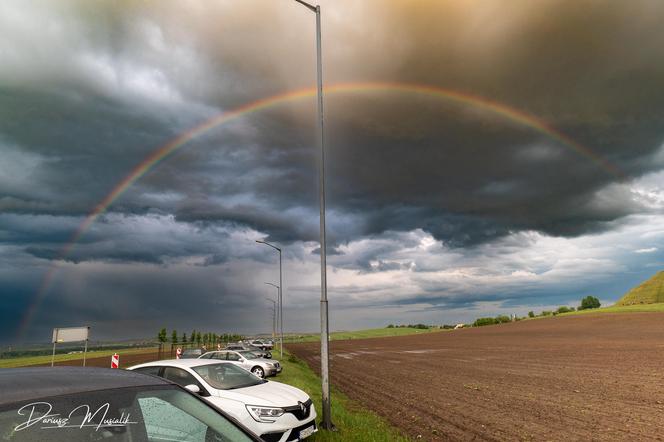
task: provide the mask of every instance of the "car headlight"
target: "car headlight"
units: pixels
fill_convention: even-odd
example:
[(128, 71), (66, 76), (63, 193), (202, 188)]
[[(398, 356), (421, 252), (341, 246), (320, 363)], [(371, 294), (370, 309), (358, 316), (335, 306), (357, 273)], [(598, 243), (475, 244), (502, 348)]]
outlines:
[(269, 422), (267, 423), (275, 422), (277, 418), (284, 414), (284, 410), (281, 408), (250, 405), (246, 405), (246, 408), (254, 420), (258, 422)]
[(269, 367), (274, 367), (274, 364), (272, 363), (267, 363), (265, 364)]

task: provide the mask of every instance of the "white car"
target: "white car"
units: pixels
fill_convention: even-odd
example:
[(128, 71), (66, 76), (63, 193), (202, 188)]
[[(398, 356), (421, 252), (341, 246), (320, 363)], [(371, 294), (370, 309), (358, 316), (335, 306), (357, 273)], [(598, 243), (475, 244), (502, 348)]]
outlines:
[(267, 442), (281, 442), (302, 440), (317, 431), (315, 420), (317, 416), (314, 406), (309, 396), (300, 389), (281, 383), (262, 379), (231, 363), (212, 359), (178, 359), (156, 361), (130, 367), (128, 370), (159, 376), (174, 382), (193, 392), (198, 393), (201, 397), (233, 417)]
[(251, 372), (258, 377), (263, 378), (276, 375), (283, 370), (278, 360), (262, 358), (252, 351), (242, 350), (235, 351), (231, 350), (221, 350), (208, 352), (200, 356), (199, 359), (212, 359), (228, 361)]

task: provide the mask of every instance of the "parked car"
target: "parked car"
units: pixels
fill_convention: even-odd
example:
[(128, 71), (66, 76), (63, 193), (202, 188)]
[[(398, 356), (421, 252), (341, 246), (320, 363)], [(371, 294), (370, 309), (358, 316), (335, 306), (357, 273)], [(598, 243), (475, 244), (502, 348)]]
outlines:
[(252, 345), (240, 342), (238, 343), (231, 343), (226, 346), (225, 350), (232, 350), (239, 351), (243, 350), (247, 351), (251, 351), (259, 355), (264, 358), (269, 359), (273, 358), (271, 352)]
[(180, 357), (181, 358), (185, 359), (190, 358), (197, 358), (206, 352), (199, 348), (193, 348), (189, 349), (184, 349)]
[(203, 398), (226, 412), (266, 441), (273, 442), (283, 442), (304, 439), (317, 431), (315, 420), (317, 415), (310, 397), (300, 389), (277, 382), (264, 380), (229, 362), (212, 359), (181, 359), (156, 361), (135, 366), (127, 369), (160, 376), (184, 386), (191, 391), (198, 392)]
[(258, 377), (263, 378), (270, 376), (274, 376), (282, 371), (281, 364), (277, 360), (263, 358), (259, 355), (251, 351), (245, 350), (231, 351), (233, 350), (223, 350), (219, 351), (208, 352), (200, 356), (201, 359), (212, 359), (228, 361), (242, 368), (251, 372)]
[(33, 368), (0, 369), (0, 439), (16, 442), (82, 442), (116, 440), (137, 442), (160, 441), (207, 441), (260, 442), (258, 438), (234, 418), (178, 385), (160, 378), (129, 371), (84, 367), (31, 367)]
[(248, 341), (248, 344), (262, 349), (263, 350), (272, 350), (273, 348), (273, 343), (270, 341), (268, 341), (260, 339), (254, 339), (256, 340), (252, 340)]

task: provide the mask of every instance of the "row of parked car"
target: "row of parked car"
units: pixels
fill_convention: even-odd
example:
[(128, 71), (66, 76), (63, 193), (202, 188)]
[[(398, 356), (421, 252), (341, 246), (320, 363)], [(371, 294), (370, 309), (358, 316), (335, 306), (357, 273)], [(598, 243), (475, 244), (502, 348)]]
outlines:
[[(250, 351), (263, 358), (271, 359), (272, 355), (271, 351), (273, 347), (273, 342), (268, 340), (252, 340), (248, 341), (242, 341), (235, 343), (229, 343), (225, 346), (224, 350)], [(195, 348), (185, 349), (182, 354), (181, 358), (197, 358), (208, 351), (204, 346), (200, 348)]]
[(248, 350), (227, 349), (203, 353), (195, 358), (164, 360), (137, 365), (124, 370), (74, 367), (7, 369), (0, 371), (0, 425), (4, 439), (11, 441), (132, 441), (189, 441), (193, 442), (240, 441), (284, 442), (302, 440), (316, 432), (316, 411), (310, 397), (300, 389), (264, 378), (282, 372), (278, 361), (261, 357)]

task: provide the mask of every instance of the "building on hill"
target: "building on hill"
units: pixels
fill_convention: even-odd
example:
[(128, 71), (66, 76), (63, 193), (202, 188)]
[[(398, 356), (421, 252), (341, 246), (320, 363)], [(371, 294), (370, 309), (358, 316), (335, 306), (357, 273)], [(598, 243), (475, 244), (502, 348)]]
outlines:
[(628, 291), (616, 304), (618, 306), (622, 306), (646, 304), (664, 303), (664, 271), (659, 271), (659, 272), (646, 281)]

